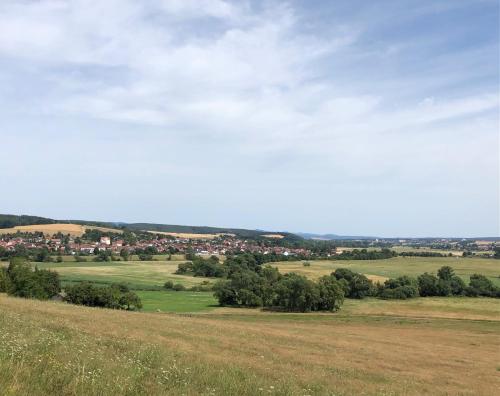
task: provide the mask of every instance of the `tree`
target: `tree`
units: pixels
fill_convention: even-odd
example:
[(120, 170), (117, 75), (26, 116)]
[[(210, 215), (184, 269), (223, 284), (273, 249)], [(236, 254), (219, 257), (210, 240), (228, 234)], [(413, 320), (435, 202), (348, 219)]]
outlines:
[(174, 285), (175, 284), (171, 281), (169, 280), (165, 282), (163, 287), (168, 290), (169, 290), (173, 289)]
[(75, 285), (66, 287), (66, 295), (65, 300), (73, 304), (97, 307), (102, 307), (114, 309), (119, 309), (134, 310), (142, 308), (142, 304), (140, 299), (137, 294), (129, 290), (128, 286), (124, 284), (115, 284), (105, 287), (96, 287), (88, 282), (82, 282)]
[(345, 279), (343, 280), (347, 281), (342, 283), (346, 297), (351, 298), (361, 299), (366, 297), (372, 294), (373, 288), (373, 284), (365, 275), (357, 273), (345, 268), (339, 268), (331, 274), (338, 280)]
[(473, 296), (500, 297), (500, 288), (496, 287), (486, 276), (478, 274), (474, 274), (470, 276), (469, 286), (466, 290), (468, 296)]
[(426, 272), (418, 277), (418, 285), (420, 296), (424, 297), (429, 296), (435, 296), (439, 295), (438, 292), (438, 285), (439, 279), (435, 276)]
[(380, 288), (379, 293), (379, 297), (386, 299), (404, 299), (417, 297), (419, 296), (418, 283), (416, 279), (406, 276), (402, 276), (397, 278), (385, 281), (384, 285)]
[(129, 259), (129, 253), (128, 249), (124, 248), (120, 250), (120, 256), (124, 261), (128, 261)]
[(281, 280), (276, 283), (276, 294), (275, 305), (288, 311), (309, 312), (318, 307), (320, 297), (319, 290), (314, 283), (303, 276), (292, 273), (283, 276)]
[(120, 298), (119, 302), (122, 307), (126, 306), (127, 311), (128, 310), (137, 310), (142, 308), (143, 306), (141, 301), (137, 294), (129, 291), (121, 295)]
[(6, 285), (6, 290), (8, 294), (20, 297), (40, 299), (48, 299), (60, 292), (60, 282), (58, 274), (52, 271), (35, 269), (32, 268), (28, 261), (22, 258), (17, 257), (13, 257), (10, 262), (8, 269), (5, 273), (8, 280), (3, 280)]
[(439, 279), (446, 281), (451, 281), (452, 277), (456, 275), (455, 274), (453, 268), (449, 266), (444, 266), (440, 268), (437, 273)]
[(330, 276), (323, 276), (318, 280), (319, 300), (316, 309), (319, 310), (331, 311), (335, 311), (339, 310), (344, 300), (344, 292), (342, 287), (339, 283), (334, 277)]

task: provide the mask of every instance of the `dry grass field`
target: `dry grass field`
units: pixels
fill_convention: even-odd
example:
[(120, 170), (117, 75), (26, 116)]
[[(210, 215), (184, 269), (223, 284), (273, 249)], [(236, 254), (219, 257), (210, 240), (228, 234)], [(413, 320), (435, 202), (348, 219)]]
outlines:
[(17, 226), (12, 228), (0, 229), (0, 234), (14, 233), (18, 232), (42, 232), (46, 235), (50, 236), (59, 232), (65, 234), (69, 234), (73, 236), (82, 236), (86, 229), (97, 229), (106, 232), (122, 233), (122, 231), (118, 229), (107, 228), (103, 227), (91, 226), (85, 226), (77, 224), (44, 224), (42, 225), (37, 225)]
[(420, 299), (418, 304), (413, 301), (348, 301), (341, 312), (334, 314), (293, 314), (269, 313), (246, 309), (221, 309), (189, 315), (133, 313), (11, 298), (0, 294), (0, 387), (3, 395), (242, 395), (268, 394), (273, 395), (494, 395), (500, 386), (500, 325), (497, 302), (489, 299), (457, 299), (456, 304), (443, 303), (441, 299)]
[(234, 234), (221, 233), (213, 234), (186, 233), (167, 232), (153, 231), (146, 231), (153, 234), (157, 234), (171, 236), (182, 239), (213, 239), (219, 236), (227, 235), (230, 236), (234, 236)]

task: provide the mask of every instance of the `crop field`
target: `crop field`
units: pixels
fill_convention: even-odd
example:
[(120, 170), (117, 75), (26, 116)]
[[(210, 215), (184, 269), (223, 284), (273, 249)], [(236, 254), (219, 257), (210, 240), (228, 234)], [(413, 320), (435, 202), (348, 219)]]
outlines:
[(116, 311), (13, 298), (0, 294), (0, 387), (3, 395), (196, 395), (253, 395), (258, 394), (281, 395), (386, 395), (401, 394), (410, 395), (433, 394), (494, 395), (500, 386), (500, 319), (497, 301), (478, 298), (423, 298), (413, 301), (348, 301), (338, 314), (291, 314), (262, 312), (258, 310), (219, 308), (189, 315)]
[(63, 282), (91, 281), (96, 283), (107, 284), (123, 282), (127, 283), (132, 289), (146, 289), (162, 287), (167, 280), (182, 284), (187, 287), (198, 284), (205, 280), (211, 280), (208, 278), (200, 278), (184, 275), (177, 275), (173, 272), (177, 271), (178, 264), (185, 261), (173, 261), (129, 261), (107, 262), (79, 262), (45, 263), (37, 263), (39, 268), (52, 269), (59, 273)]
[(302, 261), (295, 261), (271, 263), (271, 265), (278, 267), (281, 272), (295, 272), (304, 275), (313, 279), (324, 275), (328, 275), (337, 268), (343, 267), (365, 274), (376, 282), (378, 276), (380, 281), (390, 277), (395, 277), (403, 275), (407, 275), (415, 277), (425, 272), (433, 273), (435, 274), (440, 267), (447, 265), (452, 267), (458, 275), (468, 282), (470, 274), (479, 273), (489, 277), (496, 285), (500, 286), (500, 260), (479, 258), (445, 257), (396, 257), (391, 259), (379, 260), (332, 260), (308, 261), (311, 266), (304, 266)]
[(42, 232), (46, 235), (52, 235), (60, 232), (63, 234), (69, 234), (72, 236), (82, 236), (85, 232), (86, 229), (96, 229), (101, 231), (106, 232), (122, 233), (122, 230), (102, 227), (92, 226), (85, 226), (77, 224), (44, 224), (42, 225), (34, 225), (18, 226), (11, 228), (0, 229), (0, 234), (14, 233), (18, 232)]
[(179, 233), (173, 232), (153, 231), (146, 231), (153, 234), (157, 234), (176, 237), (176, 238), (187, 239), (213, 239), (219, 236), (227, 235), (232, 236), (234, 236), (234, 234), (221, 233), (211, 234), (191, 233)]

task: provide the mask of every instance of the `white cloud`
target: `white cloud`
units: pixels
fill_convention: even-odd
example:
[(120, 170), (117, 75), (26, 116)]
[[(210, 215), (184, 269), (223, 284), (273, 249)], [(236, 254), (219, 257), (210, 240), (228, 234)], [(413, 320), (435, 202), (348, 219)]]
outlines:
[[(212, 168), (232, 175), (244, 173), (247, 180), (259, 184), (264, 170), (273, 168), (277, 179), (306, 183), (316, 179), (316, 189), (341, 183), (354, 185), (393, 182), (407, 176), (423, 187), (437, 169), (457, 186), (456, 171), (464, 163), (463, 173), (469, 181), (480, 171), (489, 178), (495, 175), (491, 145), (496, 139), (498, 96), (495, 87), (443, 91), (443, 85), (459, 85), (471, 72), (475, 79), (483, 70), (476, 68), (470, 52), (444, 53), (422, 58), (422, 71), (413, 70), (411, 76), (398, 76), (401, 58), (426, 51), (425, 41), (417, 36), (407, 40), (390, 37), (381, 46), (364, 31), (377, 22), (376, 16), (366, 24), (343, 21), (342, 26), (316, 27), (296, 8), (279, 2), (264, 2), (258, 7), (250, 1), (194, 0), (135, 1), (129, 0), (42, 0), (34, 2), (3, 1), (0, 5), (0, 61), (10, 69), (0, 70), (0, 80), (9, 86), (7, 92), (17, 92), (20, 86), (33, 85), (29, 108), (25, 110), (26, 95), (16, 99), (0, 93), (0, 100), (17, 112), (56, 118), (61, 117), (117, 122), (124, 128), (141, 126), (154, 128), (157, 147), (148, 146), (145, 150), (153, 151), (165, 144), (183, 148), (196, 138), (201, 142), (224, 142), (220, 160), (212, 160)], [(487, 45), (473, 51), (479, 60), (487, 57), (492, 49)], [(394, 70), (394, 74), (377, 74), (380, 64)], [(362, 69), (362, 79), (350, 78), (351, 69)], [(485, 147), (490, 155), (470, 155), (471, 151)], [(197, 163), (188, 168), (194, 175)], [(226, 164), (232, 161), (235, 165), (231, 170)], [(164, 166), (170, 173), (174, 164)], [(143, 161), (153, 163), (153, 155)], [(156, 170), (163, 166), (154, 162)]]

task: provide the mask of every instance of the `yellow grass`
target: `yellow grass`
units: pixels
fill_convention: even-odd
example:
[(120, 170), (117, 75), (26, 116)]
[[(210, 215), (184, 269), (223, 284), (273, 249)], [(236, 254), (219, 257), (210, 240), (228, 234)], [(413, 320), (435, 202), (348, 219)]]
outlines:
[(217, 237), (226, 235), (229, 236), (234, 236), (234, 234), (224, 233), (209, 234), (189, 233), (164, 232), (156, 231), (150, 231), (144, 230), (150, 233), (171, 236), (182, 239), (213, 239)]
[[(7, 395), (50, 394), (79, 395), (120, 395), (124, 394), (165, 395), (174, 394), (197, 395), (254, 395), (258, 394), (283, 395), (491, 395), (496, 394), (500, 386), (499, 358), (500, 342), (497, 302), (489, 299), (458, 299), (455, 305), (441, 302), (449, 299), (420, 299), (420, 307), (412, 302), (370, 300), (349, 302), (339, 314), (282, 314), (243, 309), (226, 309), (187, 315), (131, 313), (66, 305), (62, 303), (42, 302), (11, 298), (0, 295), (0, 336), (5, 333), (6, 346), (17, 353), (0, 361), (0, 384)], [(145, 356), (141, 345), (147, 346), (149, 352)], [(161, 381), (163, 372), (167, 374), (166, 382)], [(481, 313), (472, 317), (474, 309)]]
[(50, 236), (59, 232), (65, 234), (69, 234), (75, 237), (83, 235), (86, 229), (95, 229), (100, 230), (104, 232), (122, 233), (122, 230), (110, 228), (93, 226), (85, 226), (77, 224), (73, 224), (46, 224), (38, 225), (16, 226), (12, 228), (0, 229), (0, 234), (14, 233), (18, 232), (42, 232), (46, 235)]
[(264, 234), (266, 235), (262, 235), (262, 237), (276, 239), (280, 239), (284, 238), (284, 236), (279, 234)]

